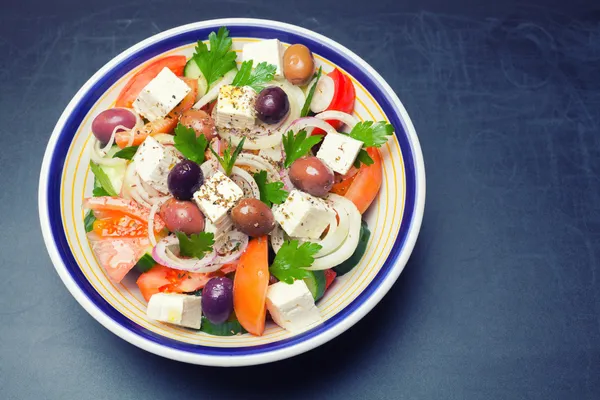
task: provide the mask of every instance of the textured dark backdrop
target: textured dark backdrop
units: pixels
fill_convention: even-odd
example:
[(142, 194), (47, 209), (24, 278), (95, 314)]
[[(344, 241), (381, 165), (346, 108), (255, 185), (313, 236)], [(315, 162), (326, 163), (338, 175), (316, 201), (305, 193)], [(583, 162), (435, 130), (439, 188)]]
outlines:
[[(0, 17), (0, 262), (0, 399), (288, 398), (292, 399), (600, 399), (600, 284), (599, 280), (600, 234), (600, 15), (597, 1), (569, 1), (389, 0), (178, 1), (107, 0), (101, 1), (3, 1)], [(150, 35), (191, 21), (228, 16), (271, 18), (298, 24), (326, 35), (349, 47), (377, 69), (397, 92), (412, 117), (421, 140), (427, 168), (427, 206), (420, 238), (407, 268), (385, 299), (361, 322), (339, 338), (310, 353), (271, 365), (239, 369), (213, 369), (177, 363), (141, 351), (102, 328), (71, 297), (52, 268), (40, 235), (37, 210), (37, 183), (42, 154), (53, 125), (76, 90), (111, 57)]]

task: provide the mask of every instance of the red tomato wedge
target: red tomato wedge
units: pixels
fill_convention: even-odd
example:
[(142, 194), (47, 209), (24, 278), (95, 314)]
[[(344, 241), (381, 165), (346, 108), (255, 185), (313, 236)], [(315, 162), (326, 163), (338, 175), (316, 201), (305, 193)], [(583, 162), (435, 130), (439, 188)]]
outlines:
[(326, 290), (329, 288), (335, 279), (337, 275), (337, 274), (334, 270), (330, 269), (328, 269), (324, 271), (324, 272), (326, 283)]
[[(95, 212), (100, 212), (96, 218), (108, 216), (109, 218), (124, 214), (133, 218), (147, 223), (150, 213), (149, 209), (140, 205), (133, 200), (116, 197), (105, 196), (103, 197), (92, 197), (83, 200), (83, 208), (90, 209)], [(159, 232), (166, 226), (160, 217), (161, 216), (155, 215), (154, 222), (154, 228), (155, 232)]]
[(145, 67), (133, 76), (121, 91), (116, 102), (116, 107), (122, 107), (131, 108), (134, 101), (142, 90), (151, 80), (155, 78), (162, 69), (166, 67), (178, 76), (182, 76), (186, 61), (186, 56), (168, 56), (154, 61)]
[(134, 267), (137, 262), (146, 252), (151, 247), (151, 243), (147, 237), (114, 237), (104, 238), (91, 234), (87, 234), (90, 241), (91, 247), (99, 263), (105, 270), (110, 278), (115, 282), (120, 282), (130, 270)]
[[(332, 110), (341, 111), (349, 114), (353, 113), (355, 101), (355, 89), (350, 77), (342, 73), (336, 68), (327, 75), (334, 81), (334, 86), (335, 90), (333, 99), (327, 110)], [(336, 130), (340, 129), (343, 124), (341, 121), (335, 120), (327, 120), (328, 123), (333, 126)], [(318, 128), (313, 130), (313, 135), (318, 134), (324, 134), (325, 132)]]
[(382, 162), (380, 152), (376, 147), (367, 148), (368, 153), (375, 162), (369, 166), (363, 164), (355, 175), (348, 177), (351, 181), (344, 196), (353, 202), (361, 214), (365, 212), (374, 200), (378, 193), (382, 183)]
[[(131, 145), (138, 146), (145, 140), (147, 136), (159, 133), (171, 133), (175, 128), (179, 120), (179, 116), (185, 111), (191, 108), (195, 101), (198, 88), (197, 79), (182, 78), (191, 90), (181, 102), (164, 118), (160, 118), (146, 124), (140, 128), (134, 128), (134, 139)], [(115, 133), (115, 143), (121, 148), (127, 147), (131, 137), (131, 130), (124, 130)]]
[[(92, 249), (100, 265), (104, 268), (111, 279), (116, 282), (120, 282), (123, 278), (135, 265), (140, 258), (148, 251), (151, 246), (147, 230), (149, 214), (149, 209), (141, 206), (131, 200), (114, 197), (96, 197), (85, 199), (83, 203), (84, 207), (93, 210), (96, 221), (94, 221), (93, 230), (87, 234), (90, 241)], [(165, 225), (159, 216), (155, 214), (154, 227), (156, 234), (163, 230)]]
[(136, 282), (145, 300), (149, 301), (150, 297), (155, 294), (161, 292), (178, 293), (193, 292), (204, 287), (211, 278), (212, 274), (195, 273), (177, 270), (160, 265), (156, 265), (147, 272), (141, 274)]
[(251, 239), (246, 251), (242, 255), (239, 261), (234, 281), (233, 293), (234, 299), (234, 309), (239, 322), (248, 332), (254, 335), (261, 336), (264, 332), (266, 316), (266, 297), (270, 276), (268, 266), (268, 241), (266, 236)]

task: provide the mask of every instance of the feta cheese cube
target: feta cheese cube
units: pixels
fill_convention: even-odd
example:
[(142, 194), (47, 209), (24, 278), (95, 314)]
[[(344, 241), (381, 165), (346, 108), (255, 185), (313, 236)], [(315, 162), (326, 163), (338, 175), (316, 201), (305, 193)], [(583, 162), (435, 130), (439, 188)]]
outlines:
[(276, 66), (275, 78), (283, 78), (283, 56), (285, 49), (278, 39), (270, 39), (268, 40), (262, 40), (257, 42), (245, 44), (242, 51), (242, 60), (245, 61), (253, 60), (253, 66), (256, 67), (259, 63), (264, 62)]
[(363, 142), (342, 134), (336, 133), (332, 133), (326, 135), (316, 156), (324, 162), (332, 170), (341, 174), (346, 174), (352, 166), (357, 156), (363, 145)]
[(217, 226), (223, 222), (228, 215), (228, 211), (232, 209), (243, 196), (243, 191), (228, 177), (218, 170), (216, 173), (201, 186), (199, 190), (194, 193), (193, 197), (198, 206), (208, 219), (209, 219)]
[(250, 129), (255, 125), (255, 112), (254, 105), (258, 94), (250, 87), (245, 86), (239, 87), (227, 85), (220, 88), (215, 113), (215, 123), (217, 127), (223, 128)]
[(315, 304), (313, 297), (306, 284), (303, 280), (296, 280), (291, 285), (283, 282), (279, 282), (269, 286), (267, 292), (267, 308), (271, 316), (276, 323), (283, 328), (292, 332), (296, 332), (303, 331), (317, 324), (323, 322), (319, 311)]
[(175, 108), (191, 90), (188, 85), (176, 76), (169, 68), (165, 67), (160, 73), (143, 88), (133, 103), (133, 107), (135, 111), (151, 121), (164, 117)]
[(136, 170), (141, 179), (150, 186), (162, 193), (168, 193), (167, 177), (171, 169), (178, 163), (179, 159), (173, 151), (160, 144), (157, 140), (149, 135), (140, 146), (133, 158)]
[(171, 293), (156, 293), (149, 299), (147, 310), (147, 316), (152, 319), (189, 328), (200, 329), (202, 312), (201, 300), (200, 296)]
[(292, 190), (284, 203), (273, 208), (274, 218), (288, 235), (293, 237), (310, 238), (316, 239), (320, 237), (332, 220), (335, 220), (335, 211), (323, 200), (301, 191), (297, 190)]

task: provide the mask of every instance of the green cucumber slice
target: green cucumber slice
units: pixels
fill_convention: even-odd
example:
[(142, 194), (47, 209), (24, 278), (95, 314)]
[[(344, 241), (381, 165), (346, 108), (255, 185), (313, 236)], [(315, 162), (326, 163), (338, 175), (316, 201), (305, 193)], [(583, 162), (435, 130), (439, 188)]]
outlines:
[(197, 79), (202, 73), (196, 62), (194, 58), (190, 58), (190, 59), (186, 64), (184, 68), (184, 76), (188, 78)]
[(361, 224), (361, 227), (358, 245), (353, 254), (350, 258), (339, 265), (332, 269), (337, 273), (338, 276), (342, 276), (352, 270), (360, 261), (364, 255), (371, 233), (364, 219)]
[(149, 271), (155, 264), (156, 266), (156, 261), (152, 258), (151, 254), (148, 252), (141, 257), (135, 265), (136, 269), (143, 273)]
[(324, 271), (310, 271), (310, 276), (303, 279), (314, 298), (315, 302), (319, 300), (324, 294), (326, 289), (326, 280), (325, 276)]
[(241, 325), (237, 320), (234, 312), (226, 322), (220, 324), (214, 324), (207, 319), (203, 314), (202, 321), (200, 330), (208, 334), (218, 336), (235, 336), (233, 335), (243, 334), (247, 332)]
[(196, 98), (198, 100), (205, 95), (208, 89), (208, 85), (207, 81), (194, 59), (195, 58), (191, 58), (186, 64), (184, 71), (184, 76), (188, 78), (197, 79), (198, 83), (198, 90)]

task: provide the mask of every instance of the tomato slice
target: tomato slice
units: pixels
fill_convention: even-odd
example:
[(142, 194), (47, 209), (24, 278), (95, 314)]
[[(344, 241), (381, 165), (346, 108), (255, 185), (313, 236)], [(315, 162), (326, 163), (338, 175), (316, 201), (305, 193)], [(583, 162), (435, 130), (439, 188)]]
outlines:
[[(179, 116), (185, 111), (191, 108), (195, 101), (198, 88), (197, 80), (186, 78), (180, 78), (189, 86), (191, 90), (181, 102), (164, 118), (160, 118), (146, 124), (140, 128), (134, 128), (134, 139), (132, 143), (133, 146), (139, 145), (145, 140), (147, 136), (159, 133), (172, 133), (179, 121)], [(126, 147), (129, 143), (131, 135), (131, 130), (123, 130), (115, 133), (115, 143), (121, 148)]]
[[(120, 218), (123, 214), (147, 224), (150, 213), (149, 209), (140, 205), (133, 200), (116, 197), (104, 196), (102, 197), (92, 197), (83, 200), (83, 208), (94, 210), (95, 216), (98, 211), (99, 213), (97, 218), (105, 217), (112, 218)], [(158, 214), (154, 216), (154, 229), (156, 233), (160, 232), (165, 226), (165, 224)]]
[(375, 162), (369, 166), (362, 164), (356, 175), (349, 177), (351, 181), (344, 196), (353, 202), (361, 214), (365, 212), (371, 204), (377, 195), (382, 183), (382, 162), (380, 152), (376, 147), (367, 148), (368, 153)]
[(141, 274), (136, 282), (145, 300), (149, 301), (150, 297), (155, 294), (160, 292), (179, 293), (187, 293), (196, 291), (204, 287), (211, 278), (211, 274), (195, 273), (177, 270), (157, 264), (147, 272)]
[[(151, 247), (147, 229), (148, 225), (149, 210), (131, 200), (107, 196), (84, 199), (84, 207), (93, 210), (96, 220), (93, 225), (93, 230), (87, 234), (93, 251), (99, 263), (105, 270), (111, 279), (116, 282), (120, 282), (127, 273), (134, 267), (137, 262)], [(159, 215), (154, 216), (155, 235), (164, 229), (165, 225)]]
[(332, 269), (328, 269), (324, 271), (324, 273), (326, 282), (326, 286), (325, 290), (327, 290), (331, 285), (335, 279), (337, 275), (337, 273)]
[[(354, 110), (355, 96), (355, 89), (350, 77), (344, 74), (336, 68), (327, 75), (334, 81), (334, 86), (335, 90), (333, 99), (327, 110), (333, 110), (345, 112), (345, 113), (352, 114)], [(327, 122), (337, 130), (339, 130), (343, 124), (341, 121), (335, 120), (327, 120)], [(325, 132), (318, 128), (313, 130), (313, 134), (324, 134)]]
[(259, 336), (263, 334), (265, 326), (266, 314), (266, 297), (270, 276), (268, 266), (268, 245), (267, 236), (251, 239), (246, 251), (242, 255), (239, 261), (238, 266), (234, 280), (233, 294), (234, 298), (234, 309), (239, 322), (251, 334)]
[(124, 107), (131, 108), (134, 101), (142, 90), (151, 80), (155, 78), (162, 69), (166, 67), (170, 69), (173, 73), (179, 76), (183, 76), (183, 72), (186, 62), (186, 57), (177, 55), (175, 56), (168, 56), (154, 61), (145, 67), (133, 76), (121, 91), (116, 102), (116, 107)]

